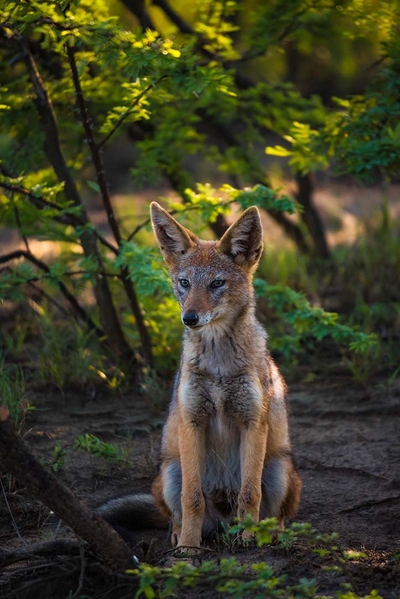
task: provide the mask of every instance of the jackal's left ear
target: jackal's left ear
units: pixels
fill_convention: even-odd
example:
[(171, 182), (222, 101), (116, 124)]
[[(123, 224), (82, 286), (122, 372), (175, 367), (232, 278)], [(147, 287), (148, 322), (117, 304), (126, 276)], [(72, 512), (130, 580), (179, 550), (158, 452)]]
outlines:
[(150, 212), (153, 229), (165, 261), (169, 267), (174, 263), (184, 254), (191, 249), (195, 249), (197, 246), (196, 242), (197, 238), (193, 233), (181, 225), (165, 210), (157, 202), (152, 202), (150, 206)]
[(229, 227), (219, 242), (219, 250), (233, 258), (234, 262), (243, 267), (249, 270), (254, 270), (257, 265), (263, 250), (263, 236), (262, 225), (258, 208), (254, 206), (247, 209), (235, 223)]

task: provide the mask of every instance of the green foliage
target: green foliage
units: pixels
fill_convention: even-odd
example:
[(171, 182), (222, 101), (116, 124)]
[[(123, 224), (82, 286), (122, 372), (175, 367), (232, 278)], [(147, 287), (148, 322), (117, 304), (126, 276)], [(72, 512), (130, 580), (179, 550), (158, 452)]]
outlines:
[(8, 409), (13, 420), (17, 430), (21, 430), (23, 426), (27, 412), (35, 408), (29, 402), (27, 396), (24, 373), (20, 366), (12, 366), (5, 363), (4, 358), (0, 366), (0, 398), (2, 406)]
[[(400, 137), (398, 96), (400, 88), (400, 48), (397, 40), (396, 21), (391, 22), (390, 10), (394, 7), (389, 3), (385, 3), (385, 11), (382, 16), (382, 24), (390, 37), (381, 44), (381, 60), (384, 66), (377, 74), (365, 94), (353, 96), (346, 99), (333, 97), (334, 108), (325, 112), (324, 117), (315, 128), (316, 120), (306, 116), (301, 122), (293, 119), (289, 134), (283, 135), (290, 147), (275, 146), (266, 148), (268, 154), (290, 158), (289, 162), (293, 169), (304, 173), (327, 168), (333, 166), (338, 174), (352, 174), (362, 181), (371, 183), (383, 176), (386, 181), (398, 177), (400, 170)], [(370, 16), (361, 18), (364, 23), (369, 23)]]
[[(136, 149), (132, 173), (137, 184), (167, 178), (184, 200), (184, 205), (175, 199), (168, 204), (185, 221), (214, 223), (219, 216), (228, 214), (233, 203), (243, 209), (255, 204), (264, 210), (292, 214), (300, 212), (298, 204), (287, 194), (271, 185), (260, 162), (259, 149), (267, 131), (286, 138), (288, 148), (280, 146), (267, 152), (289, 157), (294, 169), (302, 172), (335, 164), (339, 170), (365, 177), (377, 170), (389, 178), (396, 172), (398, 157), (398, 44), (394, 25), (395, 3), (389, 1), (380, 10), (361, 0), (353, 0), (342, 6), (324, 1), (292, 0), (282, 9), (282, 2), (255, 3), (251, 11), (236, 2), (195, 2), (190, 10), (181, 7), (189, 21), (184, 33), (159, 18), (161, 7), (145, 6), (151, 18), (160, 23), (160, 32), (148, 27), (132, 29), (131, 21), (115, 16), (113, 4), (100, 0), (67, 3), (6, 0), (0, 8), (1, 35), (0, 56), (4, 68), (1, 73), (0, 194), (0, 221), (18, 232), (29, 258), (7, 261), (0, 282), (0, 298), (21, 303), (32, 286), (59, 302), (61, 289), (64, 296), (72, 295), (109, 342), (108, 317), (99, 298), (99, 279), (106, 283), (132, 354), (144, 347), (142, 329), (147, 327), (158, 370), (167, 371), (176, 364), (181, 330), (177, 305), (172, 298), (170, 282), (158, 253), (144, 245), (143, 222), (129, 235), (106, 238), (103, 229), (86, 218), (86, 197), (99, 196), (107, 206), (107, 181), (102, 181), (103, 169), (94, 155), (119, 136), (131, 141)], [(292, 45), (301, 63), (305, 55), (312, 64), (314, 47), (325, 46), (335, 58), (360, 44), (376, 57), (375, 31), (379, 32), (385, 64), (366, 95), (336, 100), (336, 108), (327, 108), (316, 93), (301, 93), (295, 81), (287, 81), (283, 66), (287, 47)], [(68, 384), (92, 384), (104, 379), (112, 388), (121, 382), (120, 369), (107, 368), (108, 358), (92, 333), (86, 334), (75, 323), (52, 326), (45, 314), (39, 328), (46, 341), (40, 354), (39, 380), (62, 387)], [(355, 331), (337, 321), (337, 316), (309, 306), (304, 298), (282, 287), (268, 286), (267, 300), (282, 333), (270, 338), (287, 358), (300, 352), (309, 339), (315, 343), (328, 336), (364, 355), (374, 339), (357, 331), (363, 323), (354, 321)], [(44, 265), (30, 257), (31, 242), (53, 241), (52, 256)], [(205, 168), (222, 172), (225, 182), (215, 189), (200, 172)], [(140, 306), (135, 312), (123, 278), (127, 272)], [(102, 212), (111, 224), (116, 221), (112, 205)], [(249, 83), (247, 79), (247, 64), (257, 76)], [(132, 313), (144, 316), (141, 328)], [(86, 104), (77, 111), (77, 98)], [(323, 68), (315, 72), (323, 81)], [(49, 115), (54, 113), (54, 126)]]
[[(25, 378), (30, 386), (48, 387), (52, 385), (59, 389), (72, 388), (79, 388), (82, 392), (95, 386), (106, 386), (110, 391), (119, 387), (124, 383), (123, 372), (112, 363), (109, 353), (92, 333), (85, 332), (76, 322), (65, 319), (60, 321), (55, 311), (44, 303), (40, 306), (34, 300), (29, 300), (30, 313), (27, 319), (16, 319), (11, 333), (5, 334), (1, 340), (0, 350), (4, 366), (2, 374), (16, 400), (19, 396), (22, 406), (26, 403)], [(24, 367), (8, 367), (7, 362), (23, 362)], [(27, 354), (30, 362), (25, 363)]]
[(74, 444), (74, 448), (78, 448), (88, 452), (97, 456), (103, 457), (106, 461), (113, 462), (127, 462), (129, 458), (128, 453), (125, 449), (114, 445), (113, 444), (104, 442), (94, 435), (86, 433), (75, 440)]
[(354, 328), (360, 327), (365, 332), (377, 333), (377, 342), (366, 354), (349, 356), (347, 363), (354, 377), (363, 381), (367, 380), (371, 374), (380, 370), (387, 376), (387, 389), (390, 389), (392, 379), (400, 365), (398, 347), (398, 337), (400, 330), (400, 291), (396, 281), (400, 266), (399, 223), (390, 220), (383, 209), (382, 215), (376, 224), (368, 227), (363, 236), (351, 252), (338, 252), (337, 259), (338, 266), (337, 281), (338, 287), (346, 289), (346, 299), (343, 305), (344, 316), (348, 324)]
[(128, 269), (130, 278), (135, 284), (136, 290), (141, 299), (153, 296), (160, 298), (171, 297), (172, 293), (171, 285), (167, 269), (163, 262), (159, 251), (133, 242), (124, 242), (122, 246), (118, 257), (114, 263), (118, 266), (123, 266)]
[(119, 371), (111, 373), (107, 361), (107, 357), (101, 349), (93, 333), (83, 331), (81, 327), (67, 320), (57, 324), (52, 321), (52, 315), (50, 311), (41, 313), (37, 319), (38, 333), (44, 341), (39, 358), (39, 368), (37, 374), (37, 382), (43, 385), (53, 385), (61, 389), (67, 386), (85, 388), (87, 385), (105, 383), (112, 389), (121, 382)]
[(52, 463), (52, 468), (53, 472), (59, 472), (63, 469), (65, 462), (66, 450), (62, 447), (60, 442), (58, 440), (55, 445), (53, 450)]
[[(216, 560), (201, 560), (195, 565), (185, 562), (175, 561), (171, 567), (150, 566), (144, 563), (138, 568), (127, 572), (139, 578), (139, 589), (134, 597), (163, 598), (174, 596), (179, 591), (184, 591), (192, 588), (206, 590), (208, 586), (223, 596), (227, 595), (239, 599), (243, 597), (281, 599), (299, 599), (304, 598), (315, 599), (363, 599), (354, 590), (345, 565), (347, 561), (365, 559), (365, 553), (352, 551), (341, 552), (336, 544), (337, 534), (321, 534), (308, 523), (292, 523), (284, 532), (279, 532), (276, 519), (267, 519), (255, 525), (249, 517), (245, 522), (232, 527), (226, 532), (229, 537), (236, 537), (244, 530), (254, 533), (259, 548), (271, 546), (277, 537), (275, 547), (279, 550), (306, 551), (309, 560), (325, 564), (324, 568), (318, 568), (316, 577), (311, 579), (301, 578), (295, 581), (289, 580), (287, 575), (279, 575), (265, 560), (247, 565), (233, 556)], [(319, 593), (320, 582), (318, 572), (329, 569), (338, 573), (336, 590), (328, 595)], [(381, 599), (377, 592), (373, 590), (364, 599)], [(179, 548), (176, 552), (179, 558)]]
[(339, 343), (347, 345), (352, 352), (363, 353), (369, 350), (376, 342), (376, 336), (372, 334), (368, 335), (338, 322), (338, 314), (326, 312), (321, 308), (311, 306), (304, 295), (289, 288), (279, 285), (269, 285), (261, 279), (256, 279), (254, 283), (257, 296), (265, 298), (269, 304), (276, 312), (283, 321), (290, 325), (293, 344), (309, 335), (319, 342), (329, 336)]
[(58, 473), (62, 471), (64, 467), (67, 450), (61, 445), (60, 441), (56, 441), (52, 454), (51, 460), (47, 461), (48, 460), (42, 460), (44, 465), (55, 473)]
[(168, 202), (169, 206), (179, 214), (179, 219), (182, 215), (190, 220), (192, 213), (200, 213), (203, 220), (211, 223), (215, 222), (219, 214), (228, 214), (233, 203), (238, 203), (243, 210), (254, 205), (267, 210), (273, 209), (279, 212), (286, 212), (292, 215), (298, 207), (296, 202), (290, 197), (279, 190), (275, 190), (260, 184), (257, 185), (252, 188), (246, 188), (242, 190), (237, 189), (227, 184), (223, 185), (219, 190), (215, 190), (209, 183), (203, 184), (198, 183), (196, 187), (196, 192), (190, 189), (185, 189), (186, 201), (184, 205), (174, 202)]

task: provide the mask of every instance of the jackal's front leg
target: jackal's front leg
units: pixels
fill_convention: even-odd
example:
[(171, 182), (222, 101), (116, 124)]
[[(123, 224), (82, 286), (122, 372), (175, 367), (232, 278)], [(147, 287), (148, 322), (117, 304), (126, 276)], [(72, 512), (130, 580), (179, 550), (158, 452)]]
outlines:
[[(243, 521), (248, 513), (251, 516), (254, 522), (258, 523), (262, 492), (262, 474), (265, 460), (268, 426), (265, 424), (258, 423), (244, 428), (241, 434), (240, 459), (241, 467), (241, 487), (238, 498), (238, 508), (237, 515), (239, 520)], [(251, 534), (244, 531), (243, 536), (244, 539), (251, 537)]]
[(194, 424), (187, 414), (181, 415), (181, 425), (179, 431), (179, 444), (182, 474), (182, 493), (181, 497), (182, 507), (182, 526), (178, 546), (187, 546), (200, 547), (205, 508), (205, 502), (202, 489), (202, 480), (204, 467), (205, 447), (205, 425), (202, 423), (198, 424)]

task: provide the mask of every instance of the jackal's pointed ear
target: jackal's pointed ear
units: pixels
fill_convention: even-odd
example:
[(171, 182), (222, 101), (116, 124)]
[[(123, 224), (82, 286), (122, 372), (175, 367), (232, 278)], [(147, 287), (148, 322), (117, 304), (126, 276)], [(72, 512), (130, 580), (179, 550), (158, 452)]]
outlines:
[(230, 256), (237, 264), (244, 267), (249, 270), (254, 270), (257, 265), (263, 250), (263, 236), (262, 225), (258, 208), (254, 206), (247, 209), (236, 222), (229, 227), (219, 242), (218, 246), (220, 251), (225, 254)]
[(173, 217), (156, 202), (152, 202), (150, 206), (150, 212), (153, 229), (165, 261), (169, 265), (176, 261), (182, 255), (191, 249), (196, 248), (197, 237), (191, 232), (178, 223)]

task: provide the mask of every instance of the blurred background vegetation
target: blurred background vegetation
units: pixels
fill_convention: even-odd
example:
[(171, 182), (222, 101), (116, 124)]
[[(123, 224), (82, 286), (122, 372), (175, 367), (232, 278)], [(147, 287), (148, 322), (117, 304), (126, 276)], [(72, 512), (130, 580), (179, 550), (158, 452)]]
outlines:
[(2, 0), (0, 12), (0, 198), (1, 394), (11, 406), (27, 397), (28, 390), (42, 387), (91, 389), (103, 386), (121, 390), (132, 383), (155, 399), (160, 390), (160, 376), (169, 378), (178, 361), (182, 327), (177, 306), (149, 226), (148, 203), (159, 199), (181, 222), (206, 238), (219, 237), (240, 210), (254, 204), (260, 206), (265, 227), (266, 250), (255, 282), (259, 317), (269, 332), (271, 349), (290, 380), (312, 381), (336, 375), (369, 385), (377, 376), (389, 388), (399, 374), (400, 297), (399, 176), (400, 154), (400, 64), (399, 3), (395, 1), (274, 0), (216, 1), (152, 0), (44, 2)]

